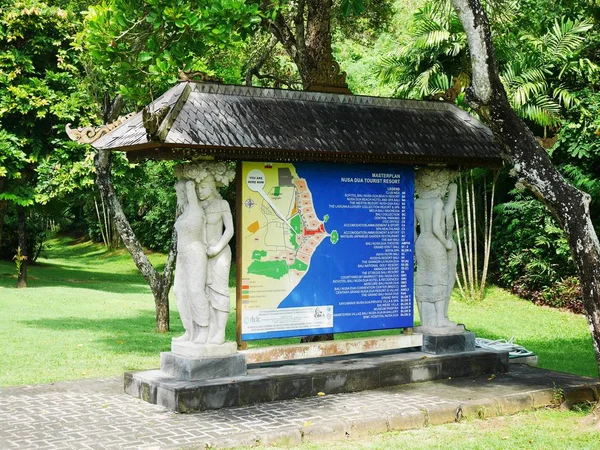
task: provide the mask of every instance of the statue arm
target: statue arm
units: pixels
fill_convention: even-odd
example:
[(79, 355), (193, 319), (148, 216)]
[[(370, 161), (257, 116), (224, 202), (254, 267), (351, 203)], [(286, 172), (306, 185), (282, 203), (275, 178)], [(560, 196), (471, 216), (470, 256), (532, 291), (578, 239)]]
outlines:
[(458, 187), (456, 183), (450, 183), (448, 187), (448, 195), (447, 200), (444, 206), (445, 215), (447, 216), (452, 215), (455, 208), (457, 197), (457, 193)]
[(442, 212), (444, 211), (444, 207), (443, 203), (440, 198), (433, 206), (432, 222), (432, 231), (439, 241), (444, 245), (446, 249), (450, 250), (452, 247), (452, 241), (446, 238), (445, 232), (442, 229)]
[(445, 217), (446, 227), (446, 235), (447, 239), (452, 239), (452, 236), (454, 228), (454, 220), (453, 213), (456, 205), (457, 197), (457, 191), (458, 187), (456, 183), (450, 183), (448, 190), (448, 197), (445, 205), (444, 206)]
[(228, 203), (224, 200), (222, 200), (223, 205), (222, 214), (222, 218), (224, 227), (224, 231), (220, 239), (216, 244), (210, 245), (207, 251), (207, 255), (210, 257), (217, 255), (219, 253), (226, 247), (233, 236), (234, 232), (234, 228), (232, 216)]

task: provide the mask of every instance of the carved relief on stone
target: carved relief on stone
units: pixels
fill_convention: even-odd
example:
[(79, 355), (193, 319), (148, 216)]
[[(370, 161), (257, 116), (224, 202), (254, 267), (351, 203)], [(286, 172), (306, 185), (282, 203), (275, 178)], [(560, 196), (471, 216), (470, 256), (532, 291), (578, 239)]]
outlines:
[(457, 258), (457, 249), (453, 239), (454, 220), (453, 213), (457, 196), (457, 185), (451, 181), (456, 177), (456, 172), (445, 168), (421, 168), (416, 173), (415, 186), (418, 197), (415, 201), (415, 223), (419, 225), (419, 233), (415, 243), (415, 252), (417, 263), (417, 269), (415, 283), (415, 296), (422, 323), (420, 332), (451, 333), (465, 330), (448, 319), (448, 305), (455, 281)]

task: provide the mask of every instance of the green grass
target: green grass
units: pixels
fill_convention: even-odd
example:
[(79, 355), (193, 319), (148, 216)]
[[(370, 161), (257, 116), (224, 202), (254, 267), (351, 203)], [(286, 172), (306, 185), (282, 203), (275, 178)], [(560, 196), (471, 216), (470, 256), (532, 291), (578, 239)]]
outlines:
[[(151, 292), (126, 251), (110, 252), (98, 245), (62, 237), (50, 240), (38, 263), (29, 267), (29, 288), (16, 290), (15, 264), (0, 260), (0, 353), (0, 386), (30, 384), (91, 377), (116, 376), (127, 370), (143, 370), (159, 367), (159, 352), (169, 350), (171, 337), (182, 333), (183, 329), (172, 298), (171, 333), (159, 334), (154, 331), (154, 305)], [(598, 376), (591, 341), (585, 318), (570, 313), (539, 307), (492, 287), (485, 301), (478, 304), (467, 304), (453, 300), (450, 309), (451, 318), (465, 324), (479, 336), (491, 338), (509, 338), (513, 335), (518, 342), (539, 355), (541, 367), (584, 375)], [(298, 342), (297, 338), (252, 342), (251, 347)], [(397, 329), (376, 333), (346, 333), (335, 338), (345, 338), (381, 334), (395, 334)], [(235, 341), (235, 314), (232, 310), (227, 329), (227, 338)], [(164, 254), (150, 254), (150, 259), (159, 266), (164, 262)]]
[(599, 377), (590, 333), (585, 316), (546, 307), (537, 306), (530, 302), (521, 299), (497, 287), (487, 289), (485, 301), (471, 304), (453, 300), (449, 308), (449, 315), (451, 319), (465, 324), (468, 329), (475, 332), (478, 337), (493, 339), (508, 339), (514, 336), (515, 342), (538, 354), (538, 366), (543, 368), (593, 377)]
[(329, 450), (352, 450), (359, 449), (378, 450), (399, 449), (422, 450), (539, 450), (555, 449), (592, 450), (598, 449), (600, 432), (600, 411), (589, 415), (587, 411), (566, 411), (549, 409), (527, 412), (509, 416), (483, 420), (465, 420), (458, 423), (436, 426), (434, 430), (430, 427), (402, 432), (392, 432), (365, 438), (334, 442), (307, 444), (292, 447), (288, 445), (260, 447), (274, 449), (319, 450), (325, 448)]
[[(169, 348), (171, 335), (154, 333), (154, 318), (153, 299), (150, 290), (134, 265), (128, 253), (124, 251), (109, 252), (100, 246), (86, 242), (77, 242), (67, 238), (57, 238), (48, 242), (48, 249), (38, 263), (29, 266), (28, 289), (14, 289), (16, 282), (14, 264), (0, 260), (0, 340), (3, 344), (0, 348), (0, 386), (39, 383), (81, 378), (115, 375), (124, 371), (144, 369), (159, 366), (159, 352)], [(150, 259), (157, 264), (165, 260), (161, 254), (151, 254)], [(173, 322), (178, 322), (177, 314), (173, 312)], [(174, 327), (176, 332), (181, 332), (181, 328)]]

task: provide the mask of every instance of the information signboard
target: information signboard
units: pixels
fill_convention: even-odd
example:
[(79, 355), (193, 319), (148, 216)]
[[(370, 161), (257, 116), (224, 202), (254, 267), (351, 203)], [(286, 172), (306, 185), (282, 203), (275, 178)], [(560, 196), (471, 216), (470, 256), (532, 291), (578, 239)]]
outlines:
[(348, 164), (243, 162), (241, 173), (241, 220), (240, 237), (241, 265), (238, 269), (239, 300), (242, 340), (406, 327), (413, 326), (414, 182), (414, 171), (412, 167), (396, 165), (354, 165)]

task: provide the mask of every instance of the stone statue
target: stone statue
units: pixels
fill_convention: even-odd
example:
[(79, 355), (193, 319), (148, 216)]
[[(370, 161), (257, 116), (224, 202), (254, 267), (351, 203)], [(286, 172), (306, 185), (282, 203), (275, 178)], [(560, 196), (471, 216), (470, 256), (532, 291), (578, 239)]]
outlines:
[(225, 163), (200, 162), (176, 166), (175, 172), (180, 180), (176, 186), (179, 204), (183, 211), (175, 223), (178, 235), (178, 252), (174, 288), (178, 307), (186, 333), (178, 338), (173, 338), (174, 342), (190, 341), (195, 344), (223, 344), (225, 340), (225, 332), (230, 306), (228, 281), (231, 262), (231, 251), (229, 246), (234, 230), (232, 215), (228, 204), (217, 191), (217, 184), (225, 186), (234, 178), (235, 172)]
[(448, 305), (455, 281), (457, 257), (457, 249), (453, 239), (453, 213), (457, 197), (457, 185), (450, 181), (456, 176), (456, 172), (443, 168), (423, 168), (417, 171), (415, 184), (418, 197), (415, 201), (415, 225), (419, 223), (420, 231), (415, 244), (417, 267), (415, 286), (415, 295), (422, 323), (421, 332), (453, 332), (458, 328), (456, 324), (448, 319)]
[(206, 224), (206, 216), (198, 200), (194, 181), (188, 180), (180, 180), (175, 187), (177, 195), (178, 217), (175, 223), (177, 234), (177, 250), (176, 269), (174, 283), (174, 293), (177, 301), (177, 305), (185, 331), (184, 335), (173, 339), (173, 341), (190, 341), (196, 343), (206, 343), (209, 329), (209, 304), (206, 293), (207, 263)]

